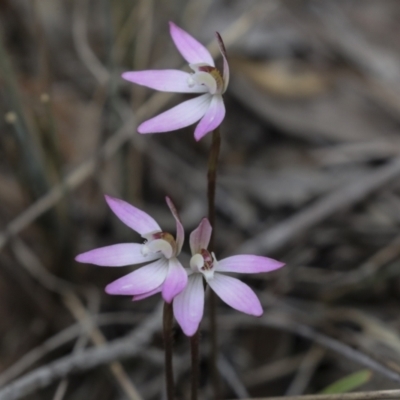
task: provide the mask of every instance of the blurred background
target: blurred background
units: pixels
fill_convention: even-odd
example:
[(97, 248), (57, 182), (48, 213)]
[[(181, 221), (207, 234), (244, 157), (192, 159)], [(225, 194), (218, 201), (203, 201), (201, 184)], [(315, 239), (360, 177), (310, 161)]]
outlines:
[[(218, 58), (215, 31), (221, 32), (227, 48), (232, 77), (225, 99), (227, 114), (221, 128), (222, 140), (217, 193), (217, 258), (245, 252), (268, 256), (287, 262), (287, 267), (273, 273), (244, 278), (257, 291), (266, 311), (260, 320), (234, 312), (219, 301), (220, 383), (221, 398), (239, 398), (316, 393), (349, 374), (352, 384), (345, 389), (374, 390), (396, 388), (400, 380), (399, 300), (400, 291), (400, 3), (395, 0), (333, 1), (173, 0), (0, 0), (0, 386), (5, 387), (1, 399), (138, 399), (135, 390), (146, 400), (163, 397), (163, 358), (158, 297), (133, 304), (129, 298), (106, 296), (103, 286), (129, 271), (75, 263), (74, 256), (91, 248), (141, 239), (110, 212), (102, 196), (106, 193), (124, 199), (151, 214), (166, 231), (175, 232), (174, 222), (163, 199), (168, 194), (177, 205), (188, 234), (207, 213), (206, 172), (210, 136), (196, 144), (192, 127), (176, 132), (142, 137), (135, 132), (137, 124), (188, 97), (182, 95), (162, 94), (122, 81), (120, 74), (129, 70), (175, 68), (188, 70), (169, 36), (168, 21), (173, 21), (207, 45)], [(181, 330), (175, 329), (177, 397), (189, 398), (189, 345)], [(209, 342), (207, 317), (202, 324), (201, 398), (212, 398), (207, 353)], [(188, 260), (188, 244), (182, 259)]]

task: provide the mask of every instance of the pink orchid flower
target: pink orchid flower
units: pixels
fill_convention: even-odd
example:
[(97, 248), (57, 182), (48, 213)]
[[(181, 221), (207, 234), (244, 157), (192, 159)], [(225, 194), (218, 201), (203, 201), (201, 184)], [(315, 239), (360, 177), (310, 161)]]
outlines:
[(148, 214), (122, 200), (108, 196), (104, 196), (111, 209), (123, 223), (138, 233), (147, 241), (143, 244), (131, 243), (118, 244), (95, 249), (81, 254), (76, 257), (76, 261), (103, 266), (118, 267), (149, 262), (151, 263), (130, 273), (106, 286), (106, 293), (114, 295), (132, 295), (134, 300), (140, 300), (160, 292), (166, 302), (171, 303), (174, 297), (183, 290), (187, 283), (187, 273), (176, 257), (181, 251), (184, 240), (184, 231), (175, 207), (170, 199), (166, 197), (167, 204), (176, 221), (176, 240), (169, 232), (163, 232), (157, 222)]
[(123, 78), (134, 83), (152, 88), (160, 91), (182, 93), (205, 93), (200, 96), (186, 101), (159, 115), (142, 123), (138, 128), (138, 132), (142, 134), (173, 131), (190, 125), (200, 120), (195, 130), (194, 135), (197, 141), (220, 125), (225, 115), (225, 108), (222, 95), (226, 90), (229, 80), (229, 68), (224, 45), (220, 35), (216, 33), (223, 60), (223, 74), (216, 68), (213, 58), (207, 49), (200, 43), (185, 31), (170, 21), (170, 34), (177, 48), (183, 57), (188, 62), (193, 74), (178, 70), (150, 70), (126, 72), (122, 74)]
[(175, 317), (186, 336), (193, 336), (197, 331), (203, 315), (205, 295), (203, 281), (203, 277), (211, 288), (226, 304), (239, 311), (259, 317), (263, 312), (260, 302), (253, 290), (238, 279), (225, 275), (226, 272), (237, 273), (259, 273), (272, 271), (281, 267), (285, 264), (266, 257), (251, 255), (239, 255), (230, 257), (217, 261), (213, 253), (209, 253), (207, 249), (211, 236), (212, 228), (207, 218), (204, 218), (198, 227), (190, 234), (190, 245), (192, 254), (188, 283), (184, 290), (174, 298), (173, 307)]

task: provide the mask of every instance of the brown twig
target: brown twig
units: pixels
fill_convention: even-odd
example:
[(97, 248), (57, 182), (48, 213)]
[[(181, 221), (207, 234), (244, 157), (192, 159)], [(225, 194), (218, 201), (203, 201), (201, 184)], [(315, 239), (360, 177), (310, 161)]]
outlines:
[[(67, 283), (58, 278), (52, 276), (46, 269), (38, 258), (22, 240), (14, 239), (12, 246), (15, 256), (25, 268), (32, 275), (44, 286), (48, 289), (60, 295), (65, 305), (78, 322), (79, 321), (89, 337), (94, 344), (99, 347), (104, 346), (107, 342), (100, 330), (94, 325), (90, 315), (86, 310), (79, 298), (71, 289)], [(109, 367), (116, 380), (128, 397), (132, 400), (140, 400), (142, 399), (132, 382), (131, 382), (122, 366), (119, 362), (114, 361), (110, 363)]]
[[(79, 322), (72, 325), (51, 337), (42, 343), (37, 347), (31, 350), (27, 353), (15, 363), (1, 373), (0, 378), (0, 388), (23, 373), (41, 359), (50, 353), (78, 337), (82, 332), (82, 326)], [(105, 313), (92, 316), (93, 321), (97, 326), (121, 324), (126, 325), (137, 324), (144, 316), (140, 314), (134, 316), (129, 312), (115, 312), (111, 313)]]
[(375, 191), (400, 175), (400, 158), (395, 158), (391, 162), (368, 173), (354, 181), (333, 192), (328, 194), (292, 216), (250, 239), (243, 244), (238, 251), (241, 253), (253, 253), (277, 251), (314, 226), (343, 208), (349, 207), (365, 199)]
[(236, 316), (222, 316), (221, 319), (224, 328), (238, 326), (242, 328), (248, 326), (265, 326), (289, 332), (311, 340), (321, 346), (374, 371), (396, 382), (400, 382), (400, 374), (396, 371), (387, 367), (366, 354), (325, 334), (319, 332), (312, 327), (300, 322), (296, 321), (291, 314), (287, 314), (280, 310), (279, 313), (273, 312), (266, 314), (258, 320), (254, 320), (235, 315)]
[(69, 355), (30, 372), (0, 390), (0, 399), (5, 400), (15, 400), (34, 392), (39, 389), (47, 387), (57, 380), (64, 378), (74, 373), (83, 372), (114, 361), (133, 357), (143, 350), (147, 343), (151, 340), (153, 333), (160, 329), (161, 313), (161, 307), (157, 307), (155, 311), (146, 318), (141, 325), (137, 328), (129, 335), (123, 338), (112, 341), (100, 347), (90, 348), (76, 354)]
[[(383, 390), (381, 391), (362, 392), (354, 393), (337, 394), (317, 395), (288, 396), (282, 397), (255, 398), (250, 399), (252, 400), (379, 400), (400, 399), (400, 390)], [(249, 398), (244, 400), (250, 400)]]

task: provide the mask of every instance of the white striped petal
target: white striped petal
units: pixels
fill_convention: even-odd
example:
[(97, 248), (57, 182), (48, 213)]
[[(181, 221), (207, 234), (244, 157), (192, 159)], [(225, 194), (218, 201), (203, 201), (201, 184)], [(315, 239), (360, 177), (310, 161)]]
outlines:
[(184, 30), (180, 28), (172, 22), (170, 22), (170, 33), (173, 40), (177, 48), (185, 60), (190, 64), (205, 63), (211, 66), (215, 66), (214, 61), (210, 53), (205, 46), (200, 43)]
[(163, 92), (190, 93), (204, 93), (208, 91), (207, 87), (193, 81), (192, 75), (186, 72), (177, 70), (146, 70), (142, 71), (132, 71), (123, 73), (122, 76), (125, 80)]
[(211, 102), (212, 96), (208, 93), (186, 101), (166, 111), (161, 114), (142, 123), (137, 129), (139, 133), (143, 134), (168, 132), (183, 128), (193, 124), (202, 118), (209, 108)]
[(141, 250), (142, 250), (143, 245), (134, 243), (125, 243), (123, 244), (117, 244), (99, 248), (78, 255), (75, 260), (82, 263), (87, 263), (102, 266), (117, 267), (137, 264), (152, 261), (161, 257), (160, 255), (154, 254), (143, 255)]
[(202, 138), (208, 133), (212, 131), (220, 125), (223, 120), (225, 116), (225, 108), (223, 100), (221, 95), (213, 95), (210, 105), (207, 111), (204, 116), (196, 127), (194, 134), (196, 140), (198, 141)]
[(119, 219), (126, 225), (143, 236), (149, 233), (160, 232), (161, 230), (160, 226), (157, 223), (152, 217), (143, 211), (122, 200), (106, 195), (105, 198), (109, 206)]
[(214, 278), (209, 280), (208, 283), (214, 292), (227, 304), (233, 308), (244, 313), (256, 316), (261, 316), (263, 312), (262, 307), (258, 298), (250, 287), (239, 280), (219, 273), (215, 273)]
[(203, 280), (201, 274), (193, 274), (189, 277), (187, 285), (183, 291), (174, 298), (173, 305), (174, 315), (186, 336), (193, 336), (197, 331), (203, 315), (204, 309), (204, 293)]

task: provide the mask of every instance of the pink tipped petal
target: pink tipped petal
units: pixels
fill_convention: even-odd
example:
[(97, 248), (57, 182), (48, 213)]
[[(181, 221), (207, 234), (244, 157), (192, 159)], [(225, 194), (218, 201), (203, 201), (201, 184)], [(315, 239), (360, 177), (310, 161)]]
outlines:
[(216, 33), (217, 39), (221, 54), (222, 54), (223, 60), (223, 71), (224, 91), (223, 89), (224, 93), (229, 83), (229, 79), (230, 75), (229, 70), (229, 65), (227, 59), (227, 55), (224, 43), (219, 33), (217, 31)]
[(280, 268), (286, 264), (270, 258), (260, 256), (252, 255), (238, 255), (219, 260), (215, 270), (219, 272), (247, 273), (258, 273), (269, 272)]
[(113, 295), (139, 295), (153, 290), (159, 286), (164, 282), (168, 272), (168, 262), (163, 258), (155, 262), (139, 269), (107, 285), (106, 292)]
[(208, 283), (215, 293), (227, 304), (233, 308), (244, 313), (256, 316), (262, 316), (263, 311), (259, 300), (251, 288), (239, 280), (235, 278), (217, 273), (215, 273), (213, 279), (208, 280)]
[(189, 86), (189, 79), (192, 83), (191, 74), (177, 70), (146, 70), (144, 71), (138, 71), (126, 72), (122, 74), (122, 78), (131, 82), (157, 90), (166, 92), (187, 93), (204, 93), (208, 91), (207, 87), (200, 85), (193, 85)]
[(223, 100), (221, 95), (213, 95), (210, 105), (204, 116), (196, 127), (194, 135), (196, 140), (198, 141), (202, 138), (208, 133), (212, 131), (220, 125), (223, 120), (225, 116), (225, 108)]
[(180, 293), (185, 287), (187, 283), (188, 279), (187, 273), (183, 267), (180, 263), (176, 258), (169, 259), (169, 268), (168, 273), (163, 285), (162, 292), (163, 299), (168, 303), (171, 303), (174, 297)]
[(183, 102), (151, 119), (144, 122), (137, 128), (138, 132), (142, 134), (167, 132), (183, 128), (193, 124), (202, 118), (210, 106), (211, 100), (211, 95), (207, 93), (198, 97)]
[(207, 249), (211, 236), (212, 232), (212, 228), (210, 223), (207, 218), (203, 218), (199, 225), (190, 235), (190, 246), (192, 255), (199, 253), (201, 249)]
[(186, 336), (193, 336), (197, 331), (203, 315), (204, 307), (204, 293), (203, 280), (201, 274), (194, 274), (189, 277), (187, 285), (183, 291), (174, 298), (173, 307), (175, 317)]
[(184, 229), (180, 219), (179, 215), (175, 206), (169, 197), (166, 197), (166, 201), (169, 208), (172, 214), (176, 221), (176, 235), (177, 251), (177, 255), (180, 253), (184, 242)]
[(160, 293), (162, 289), (162, 285), (160, 285), (160, 286), (156, 288), (151, 291), (139, 295), (135, 295), (132, 299), (132, 301), (139, 301), (149, 297), (155, 294)]
[(185, 60), (189, 63), (195, 64), (198, 63), (205, 63), (211, 66), (215, 66), (214, 61), (211, 55), (205, 46), (204, 46), (185, 31), (177, 26), (172, 22), (170, 22), (170, 33), (173, 40), (177, 48)]
[(119, 267), (153, 261), (161, 256), (154, 254), (148, 254), (147, 256), (143, 256), (141, 250), (144, 245), (131, 243), (126, 243), (124, 244), (119, 244), (98, 248), (81, 254), (76, 257), (75, 260), (82, 263), (94, 264), (100, 266)]
[(161, 229), (155, 220), (151, 216), (137, 208), (122, 200), (115, 198), (106, 195), (105, 197), (107, 202), (109, 206), (119, 219), (125, 224), (129, 227), (143, 236), (143, 235), (154, 232), (160, 232)]

